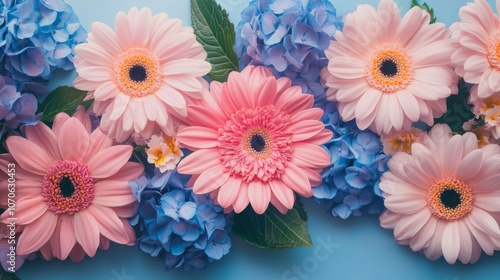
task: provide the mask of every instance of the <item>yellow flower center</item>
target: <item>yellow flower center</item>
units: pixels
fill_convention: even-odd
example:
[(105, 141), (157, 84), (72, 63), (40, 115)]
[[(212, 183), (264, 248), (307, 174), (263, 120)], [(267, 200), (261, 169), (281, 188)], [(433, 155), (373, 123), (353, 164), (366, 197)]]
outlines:
[(500, 71), (500, 30), (498, 30), (492, 34), (489, 39), (487, 45), (487, 57), (490, 64), (495, 70)]
[(482, 103), (483, 106), (482, 111), (485, 112), (496, 107), (496, 106), (500, 106), (500, 99), (498, 99), (493, 96), (492, 96), (483, 100)]
[(119, 56), (115, 63), (114, 70), (114, 80), (120, 91), (132, 97), (141, 97), (153, 94), (160, 88), (161, 82), (161, 69), (159, 61), (155, 56), (145, 49), (139, 48), (132, 48)]
[(401, 48), (393, 47), (395, 48), (383, 48), (382, 50), (374, 52), (366, 69), (366, 75), (369, 85), (385, 93), (393, 93), (407, 87), (413, 79), (413, 69), (410, 58)]
[(271, 154), (272, 150), (272, 140), (269, 134), (266, 129), (260, 128), (254, 128), (247, 131), (243, 137), (243, 148), (246, 152), (249, 155), (256, 159), (265, 159)]
[(463, 182), (454, 178), (446, 177), (437, 182), (429, 188), (427, 199), (428, 206), (429, 206), (433, 215), (441, 219), (448, 220), (448, 221), (461, 219), (472, 211), (473, 194), (470, 187)]

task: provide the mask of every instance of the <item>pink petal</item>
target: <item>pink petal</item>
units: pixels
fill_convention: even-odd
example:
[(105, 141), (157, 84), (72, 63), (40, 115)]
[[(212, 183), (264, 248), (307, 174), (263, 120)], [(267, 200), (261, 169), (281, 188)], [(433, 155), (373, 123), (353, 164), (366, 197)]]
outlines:
[(184, 158), (179, 164), (177, 168), (178, 172), (182, 174), (200, 174), (208, 169), (216, 166), (220, 164), (218, 157), (218, 148), (213, 149), (204, 149), (196, 151)]
[(401, 241), (403, 240), (407, 240), (414, 237), (417, 233), (428, 221), (431, 217), (431, 213), (427, 210), (422, 210), (424, 211), (419, 211), (415, 213), (403, 216), (399, 222), (395, 226), (394, 231), (394, 235), (396, 239)]
[(64, 159), (68, 160), (79, 161), (83, 158), (86, 153), (89, 146), (89, 135), (82, 123), (76, 118), (72, 117), (67, 121), (64, 124), (61, 128), (58, 137), (58, 144), (61, 155)]
[(112, 140), (104, 133), (102, 131), (100, 127), (99, 127), (91, 133), (89, 139), (89, 147), (85, 156), (82, 160), (82, 162), (88, 162), (90, 159), (92, 157), (97, 153), (103, 150), (112, 146), (113, 144), (113, 140)]
[(474, 206), (482, 209), (489, 212), (500, 212), (500, 197), (496, 194), (491, 194), (487, 193), (481, 194), (477, 193), (474, 198)]
[(121, 94), (116, 85), (113, 81), (106, 81), (101, 84), (95, 89), (94, 94), (94, 99), (98, 101), (103, 101), (114, 98), (118, 95)]
[(20, 166), (24, 169), (32, 173), (40, 175), (45, 175), (46, 173), (52, 165), (49, 155), (41, 148), (37, 145), (26, 139), (19, 136), (12, 136), (7, 138), (6, 142), (9, 150), (11, 154)]
[(304, 172), (298, 167), (292, 163), (288, 163), (288, 164), (282, 176), (282, 179), (285, 184), (300, 195), (307, 197), (312, 197), (312, 189), (309, 180)]
[(324, 129), (324, 125), (321, 121), (315, 120), (307, 120), (290, 126), (288, 129), (289, 132), (293, 133), (292, 141), (295, 142), (303, 141), (308, 139), (319, 133)]
[(297, 114), (292, 115), (290, 119), (290, 123), (293, 124), (301, 122), (307, 120), (320, 120), (323, 115), (324, 111), (322, 109), (318, 108), (311, 108), (295, 113)]
[(292, 209), (295, 201), (295, 195), (292, 189), (290, 188), (282, 182), (278, 180), (274, 179), (269, 181), (268, 182), (272, 192), (279, 202), (289, 209)]
[(460, 250), (460, 239), (458, 223), (460, 223), (456, 221), (451, 221), (453, 222), (448, 222), (444, 230), (442, 240), (442, 248), (444, 257), (448, 263), (453, 264), (455, 263), (458, 257)]
[(106, 178), (106, 180), (130, 181), (137, 179), (143, 172), (144, 171), (144, 167), (142, 164), (134, 162), (127, 162), (117, 173), (111, 176)]
[[(123, 12), (119, 12), (116, 17), (115, 23), (116, 35), (116, 41), (120, 44), (121, 48), (125, 50), (133, 46), (133, 31), (130, 20), (129, 19), (127, 15)], [(132, 10), (131, 8), (130, 13), (132, 13), (133, 9)], [(135, 11), (137, 11), (137, 8), (135, 8)]]
[(221, 186), (228, 180), (230, 175), (229, 172), (224, 172), (222, 166), (218, 165), (204, 171), (198, 178), (194, 184), (193, 188), (193, 192), (197, 194), (203, 194), (208, 193), (217, 189)]
[(128, 234), (123, 225), (121, 221), (113, 210), (109, 208), (96, 205), (90, 205), (87, 209), (94, 217), (98, 224), (99, 232), (104, 236), (114, 242), (121, 244), (125, 244), (129, 242)]
[(412, 122), (414, 122), (418, 121), (420, 116), (420, 112), (418, 104), (418, 102), (412, 93), (408, 91), (404, 91), (397, 93), (397, 96), (399, 103), (405, 114)]
[(61, 128), (66, 121), (70, 119), (69, 115), (68, 115), (65, 113), (58, 113), (55, 118), (52, 126), (52, 130), (56, 136), (57, 137)]
[(92, 34), (95, 39), (105, 50), (111, 54), (118, 54), (123, 52), (122, 48), (118, 45), (115, 34), (111, 28), (107, 25), (103, 23), (99, 22), (93, 22), (91, 28)]
[(483, 210), (475, 207), (467, 217), (468, 221), (475, 227), (479, 230), (494, 238), (500, 238), (500, 229), (498, 224), (494, 218), (490, 214)]
[(90, 172), (94, 178), (105, 178), (113, 175), (117, 173), (124, 165), (129, 159), (132, 153), (132, 147), (128, 145), (120, 145), (107, 148), (99, 152), (92, 157), (87, 164)]
[(81, 245), (77, 243), (73, 248), (69, 256), (71, 260), (71, 261), (76, 263), (80, 262), (85, 258), (86, 254)]
[(182, 129), (178, 132), (177, 137), (178, 141), (191, 150), (206, 149), (218, 147), (219, 142), (218, 141), (217, 131), (213, 129), (205, 127), (197, 126), (190, 126)]
[(367, 118), (377, 108), (382, 98), (382, 93), (379, 91), (374, 89), (370, 89), (364, 93), (362, 97), (358, 100), (355, 113), (357, 119), (361, 120)]
[(418, 212), (422, 210), (426, 205), (425, 196), (420, 197), (416, 197), (415, 194), (406, 194), (400, 193), (402, 194), (397, 194), (385, 197), (384, 204), (388, 210), (401, 214), (413, 214)]
[(36, 125), (32, 126), (30, 125), (25, 127), (26, 138), (35, 144), (47, 151), (51, 159), (60, 160), (61, 158), (57, 144), (57, 139), (55, 133), (46, 125), (42, 122), (40, 122)]
[(244, 210), (245, 210), (249, 203), (248, 190), (248, 183), (244, 182), (242, 182), (239, 192), (232, 206), (234, 209), (235, 213), (240, 213)]
[(263, 214), (266, 210), (268, 206), (270, 201), (271, 191), (269, 185), (261, 181), (251, 181), (248, 185), (248, 195), (250, 203), (252, 207), (257, 214)]
[(460, 251), (458, 257), (461, 262), (465, 264), (470, 262), (473, 254), (473, 249), (474, 249), (469, 228), (467, 226), (464, 222), (458, 222), (458, 232), (460, 236)]
[(436, 218), (431, 217), (428, 221), (411, 239), (409, 244), (413, 251), (419, 251), (423, 249), (424, 247), (428, 245), (435, 232), (437, 222)]
[(320, 146), (303, 142), (299, 142), (294, 144), (294, 151), (293, 155), (294, 157), (293, 161), (296, 165), (300, 167), (319, 168), (323, 168), (329, 165), (331, 161), (328, 152)]
[(290, 209), (285, 206), (275, 197), (273, 193), (271, 193), (270, 203), (282, 214), (286, 214), (291, 208)]
[[(300, 111), (311, 108), (314, 102), (313, 96), (309, 94), (297, 94), (288, 99), (283, 99), (281, 96), (276, 102), (276, 108), (281, 110), (289, 114), (293, 114)], [(295, 89), (291, 88), (288, 90), (295, 90), (301, 92), (300, 88)]]
[(20, 236), (18, 240), (17, 247), (17, 255), (26, 255), (39, 250), (42, 246), (48, 242), (56, 227), (58, 219), (57, 215), (50, 211), (47, 211), (41, 216), (31, 224), (25, 226), (23, 231)]
[(61, 230), (60, 239), (61, 260), (65, 260), (67, 258), (74, 247), (76, 243), (76, 236), (74, 230), (74, 223), (73, 218), (69, 216), (63, 215), (60, 219), (60, 232)]
[(466, 155), (458, 165), (456, 173), (457, 178), (463, 180), (467, 180), (476, 176), (479, 171), (481, 170), (482, 164), (483, 155), (483, 151), (478, 149)]
[[(16, 223), (19, 225), (28, 225), (32, 223), (43, 215), (47, 211), (48, 207), (47, 203), (44, 201), (42, 195), (38, 196), (26, 196), (18, 199), (16, 203), (15, 212), (15, 217), (17, 218)], [(5, 218), (3, 223), (9, 223)], [(1, 216), (6, 217), (7, 212), (6, 210), (6, 214)]]
[(97, 191), (96, 187), (96, 195), (91, 203), (101, 206), (110, 207), (121, 207), (127, 205), (129, 205), (137, 200), (132, 193), (128, 193), (127, 194), (125, 190), (121, 190), (121, 193), (115, 193), (109, 189), (104, 189)]
[(200, 106), (194, 105), (190, 105), (188, 108), (190, 124), (196, 126), (203, 126), (208, 127), (214, 129), (218, 129), (218, 126), (224, 123), (217, 115), (212, 113), (209, 109)]
[(77, 241), (82, 247), (88, 256), (93, 257), (95, 254), (99, 245), (99, 229), (97, 221), (92, 214), (82, 211), (84, 212), (78, 212), (74, 214), (74, 230)]
[(456, 135), (451, 138), (446, 147), (444, 153), (444, 157), (442, 160), (442, 165), (443, 170), (442, 170), (444, 174), (449, 176), (454, 177), (457, 171), (457, 167), (462, 160), (463, 152), (463, 143), (461, 135)]
[(236, 199), (240, 191), (240, 188), (242, 183), (240, 179), (237, 179), (233, 177), (229, 177), (227, 181), (220, 187), (217, 198), (217, 202), (224, 208), (230, 207)]

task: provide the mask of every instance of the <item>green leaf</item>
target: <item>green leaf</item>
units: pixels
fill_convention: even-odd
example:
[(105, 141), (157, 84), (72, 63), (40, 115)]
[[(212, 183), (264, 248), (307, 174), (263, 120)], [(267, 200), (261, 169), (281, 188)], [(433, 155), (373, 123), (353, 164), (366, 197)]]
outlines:
[(434, 121), (437, 123), (444, 123), (449, 125), (453, 132), (461, 134), (465, 132), (462, 127), (464, 123), (474, 118), (474, 114), (472, 112), (472, 106), (468, 103), (469, 97), (469, 90), (462, 78), (458, 85), (459, 91), (457, 95), (451, 95), (447, 100), (447, 112), (440, 118)]
[(230, 72), (239, 70), (237, 54), (232, 50), (235, 43), (235, 33), (233, 24), (229, 20), (227, 12), (218, 5), (215, 0), (191, 0), (191, 11), (192, 25), (198, 41), (202, 44), (208, 55), (207, 59), (212, 65), (212, 69), (208, 76), (214, 80), (225, 82)]
[(0, 280), (20, 280), (20, 278), (16, 276), (16, 275), (12, 273), (9, 273), (5, 272), (0, 266)]
[(415, 7), (419, 7), (426, 11), (430, 14), (430, 19), (431, 17), (430, 24), (431, 24), (435, 23), (437, 19), (434, 14), (434, 10), (428, 6), (428, 4), (424, 2), (424, 4), (420, 5), (417, 0), (412, 0), (412, 3), (411, 8)]
[[(88, 92), (78, 90), (73, 87), (61, 86), (52, 91), (42, 103), (38, 108), (39, 112), (43, 112), (41, 119), (41, 121), (48, 122), (52, 122), (57, 114), (63, 112), (70, 114), (75, 112), (79, 105), (83, 104), (83, 100)], [(91, 103), (85, 102), (88, 108)]]
[(235, 217), (235, 223), (232, 231), (237, 235), (248, 242), (259, 247), (275, 250), (281, 250), (298, 247), (312, 247), (312, 241), (308, 231), (307, 220), (307, 215), (300, 200), (297, 200), (293, 209), (289, 210), (285, 215), (281, 214), (274, 206), (270, 205), (266, 212), (261, 215), (257, 214), (249, 207)]

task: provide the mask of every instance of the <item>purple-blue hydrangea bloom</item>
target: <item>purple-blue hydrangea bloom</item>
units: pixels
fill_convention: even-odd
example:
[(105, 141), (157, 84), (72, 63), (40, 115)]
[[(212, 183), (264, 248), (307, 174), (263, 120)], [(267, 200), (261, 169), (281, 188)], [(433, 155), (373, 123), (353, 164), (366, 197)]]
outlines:
[(325, 90), (320, 81), (320, 72), (328, 63), (324, 52), (329, 45), (330, 41), (336, 30), (341, 30), (343, 26), (342, 17), (337, 17), (335, 7), (327, 0), (253, 0), (242, 12), (242, 21), (237, 25), (235, 50), (240, 60), (240, 67), (244, 67), (250, 64), (255, 65), (264, 65), (278, 77), (288, 76), (295, 85), (301, 86), (304, 92), (312, 93), (315, 97), (316, 106), (324, 108), (327, 103), (325, 95)]
[(195, 195), (191, 189), (186, 187), (189, 177), (179, 174), (175, 171), (170, 171), (163, 173), (155, 171), (154, 175), (150, 180), (144, 175), (129, 183), (133, 193), (138, 200), (136, 209), (137, 215), (130, 219), (130, 224), (140, 230), (139, 248), (154, 257), (165, 257), (165, 266), (167, 270), (174, 268), (181, 267), (185, 270), (195, 269), (199, 270), (204, 269), (209, 262), (221, 259), (224, 255), (228, 254), (232, 244), (228, 234), (232, 224), (231, 218), (225, 215), (222, 208), (214, 204), (208, 195)]
[(345, 219), (352, 215), (357, 216), (364, 214), (380, 214), (384, 209), (381, 191), (378, 187), (382, 173), (388, 170), (387, 163), (390, 157), (385, 155), (378, 135), (370, 131), (360, 131), (353, 120), (345, 123), (341, 120), (333, 102), (326, 107), (323, 119), (326, 128), (332, 130), (334, 134), (333, 138), (325, 145), (331, 155), (331, 165), (323, 170), (322, 175), (323, 180), (321, 184), (313, 189), (313, 195), (315, 199), (325, 205), (333, 216)]
[(55, 69), (74, 70), (73, 61), (74, 54), (73, 49), (75, 45), (84, 42), (86, 38), (86, 32), (82, 27), (78, 18), (74, 13), (71, 7), (62, 0), (0, 0), (0, 58), (2, 62), (0, 68), (0, 74), (11, 77), (17, 82), (36, 81), (47, 81)]
[(37, 123), (40, 116), (40, 114), (36, 114), (38, 104), (35, 96), (31, 94), (27, 93), (22, 94), (17, 91), (14, 81), (6, 77), (0, 76), (0, 139), (7, 131), (17, 129), (22, 125), (33, 125)]

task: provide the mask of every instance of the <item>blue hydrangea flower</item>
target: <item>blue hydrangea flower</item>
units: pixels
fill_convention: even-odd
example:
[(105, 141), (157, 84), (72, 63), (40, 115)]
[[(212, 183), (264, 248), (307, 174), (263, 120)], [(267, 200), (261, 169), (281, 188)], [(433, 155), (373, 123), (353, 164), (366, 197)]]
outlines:
[(40, 116), (40, 114), (36, 114), (38, 104), (35, 96), (31, 94), (27, 93), (22, 94), (17, 91), (14, 81), (6, 77), (0, 76), (0, 127), (1, 125), (0, 134), (0, 139), (8, 130), (17, 129), (22, 125), (33, 125), (37, 123)]
[(0, 74), (11, 77), (17, 82), (23, 82), (37, 80), (45, 81), (49, 79), (55, 69), (73, 70), (74, 46), (85, 41), (86, 37), (86, 32), (80, 24), (78, 18), (73, 12), (72, 8), (62, 0), (0, 0), (0, 49), (1, 57)]
[(384, 208), (381, 191), (378, 186), (381, 174), (388, 170), (386, 163), (390, 157), (385, 155), (378, 135), (370, 131), (360, 131), (353, 120), (345, 123), (341, 120), (334, 103), (329, 103), (326, 108), (323, 120), (327, 129), (333, 130), (334, 136), (326, 145), (330, 153), (332, 164), (322, 172), (323, 181), (320, 186), (313, 188), (313, 196), (327, 207), (333, 216), (345, 219), (351, 215), (358, 216), (362, 214), (381, 214)]
[(252, 0), (249, 5), (242, 13), (242, 21), (238, 24), (236, 32), (236, 43), (235, 50), (240, 58), (240, 67), (244, 67), (250, 64), (255, 65), (264, 65), (278, 77), (286, 76), (292, 79), (294, 85), (302, 86), (303, 91), (314, 94), (317, 107), (322, 107), (326, 106), (325, 90), (320, 81), (320, 72), (328, 63), (324, 53), (335, 31), (343, 27), (342, 18), (337, 17), (335, 7), (327, 0)]
[(224, 255), (228, 254), (232, 244), (228, 234), (232, 223), (231, 218), (226, 216), (220, 206), (216, 206), (208, 195), (195, 195), (190, 188), (185, 187), (189, 176), (181, 175), (174, 171), (170, 171), (163, 173), (155, 171), (155, 175), (149, 180), (145, 175), (130, 183), (132, 191), (138, 200), (137, 209), (137, 216), (130, 220), (131, 225), (136, 226), (141, 233), (139, 241), (139, 248), (154, 257), (164, 257), (166, 270), (181, 267), (185, 270), (195, 269), (200, 270), (205, 268), (208, 262), (221, 259)]

